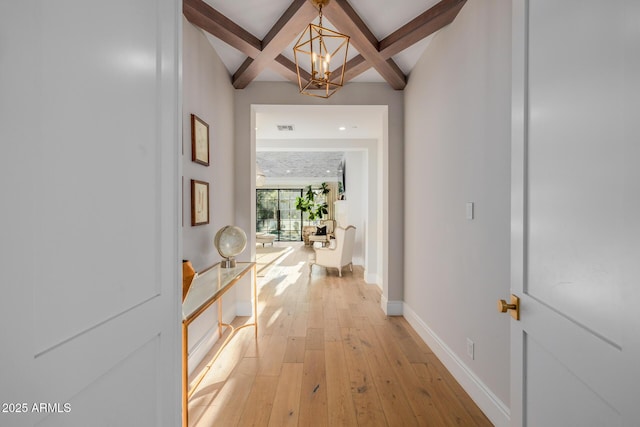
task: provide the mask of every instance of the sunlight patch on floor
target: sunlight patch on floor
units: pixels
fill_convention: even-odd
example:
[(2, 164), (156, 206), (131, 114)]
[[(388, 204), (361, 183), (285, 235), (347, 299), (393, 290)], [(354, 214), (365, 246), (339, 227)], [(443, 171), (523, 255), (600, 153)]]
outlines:
[(282, 308), (278, 308), (277, 310), (273, 312), (269, 319), (267, 319), (266, 324), (266, 326), (267, 328), (274, 324), (277, 319), (282, 312)]
[(270, 284), (275, 284), (274, 289), (274, 296), (279, 296), (290, 286), (296, 283), (302, 275), (304, 267), (307, 264), (304, 262), (300, 262), (296, 265), (290, 266), (274, 265), (263, 279), (263, 283), (259, 286), (266, 286)]
[(295, 252), (293, 247), (288, 247), (270, 264), (262, 277), (258, 277), (258, 286), (260, 289), (271, 286), (274, 296), (282, 295), (287, 288), (298, 281), (302, 275), (306, 262), (301, 261), (294, 265), (286, 265), (291, 259)]

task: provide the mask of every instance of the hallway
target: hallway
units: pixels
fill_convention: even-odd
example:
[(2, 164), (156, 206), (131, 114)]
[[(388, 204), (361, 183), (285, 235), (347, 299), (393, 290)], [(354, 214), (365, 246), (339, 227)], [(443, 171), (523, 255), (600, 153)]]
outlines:
[[(253, 328), (242, 329), (219, 357), (190, 400), (190, 426), (197, 427), (248, 425), (291, 426), (490, 426), (489, 421), (402, 317), (385, 317), (380, 307), (380, 292), (377, 287), (364, 283), (362, 267), (355, 266), (352, 274), (347, 268), (340, 279), (335, 269), (327, 271), (317, 265), (310, 276), (307, 261), (311, 248), (296, 244), (293, 251), (282, 251), (284, 255), (265, 268), (258, 279), (259, 321), (259, 338), (256, 344)], [(236, 318), (236, 322), (243, 323), (247, 318)], [(193, 381), (202, 367), (195, 370)]]

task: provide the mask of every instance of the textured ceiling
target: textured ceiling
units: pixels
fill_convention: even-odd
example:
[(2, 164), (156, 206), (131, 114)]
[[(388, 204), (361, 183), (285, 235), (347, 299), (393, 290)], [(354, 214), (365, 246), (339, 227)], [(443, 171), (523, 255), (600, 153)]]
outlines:
[(342, 177), (342, 173), (341, 166), (344, 159), (344, 152), (326, 152), (306, 151), (300, 152), (282, 151), (274, 152), (256, 152), (256, 163), (267, 179), (272, 178), (288, 178), (292, 180), (303, 178), (316, 178), (325, 179), (328, 181), (334, 181)]

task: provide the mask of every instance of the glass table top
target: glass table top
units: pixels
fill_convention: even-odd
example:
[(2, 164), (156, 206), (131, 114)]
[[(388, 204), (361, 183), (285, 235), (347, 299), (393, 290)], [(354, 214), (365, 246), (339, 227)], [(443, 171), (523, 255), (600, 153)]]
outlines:
[(183, 321), (189, 319), (195, 315), (200, 308), (211, 302), (216, 300), (223, 294), (241, 277), (249, 271), (255, 263), (251, 262), (237, 262), (235, 268), (222, 268), (217, 264), (200, 273), (196, 273), (182, 306)]

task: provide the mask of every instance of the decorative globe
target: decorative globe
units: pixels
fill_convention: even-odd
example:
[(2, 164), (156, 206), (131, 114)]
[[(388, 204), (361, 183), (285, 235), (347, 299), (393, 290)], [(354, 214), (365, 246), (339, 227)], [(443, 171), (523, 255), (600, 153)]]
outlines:
[(221, 265), (226, 268), (235, 267), (235, 262), (234, 257), (242, 252), (246, 248), (247, 238), (245, 232), (240, 228), (236, 226), (232, 226), (228, 225), (221, 228), (216, 234), (214, 240), (214, 244), (219, 253), (225, 260)]

